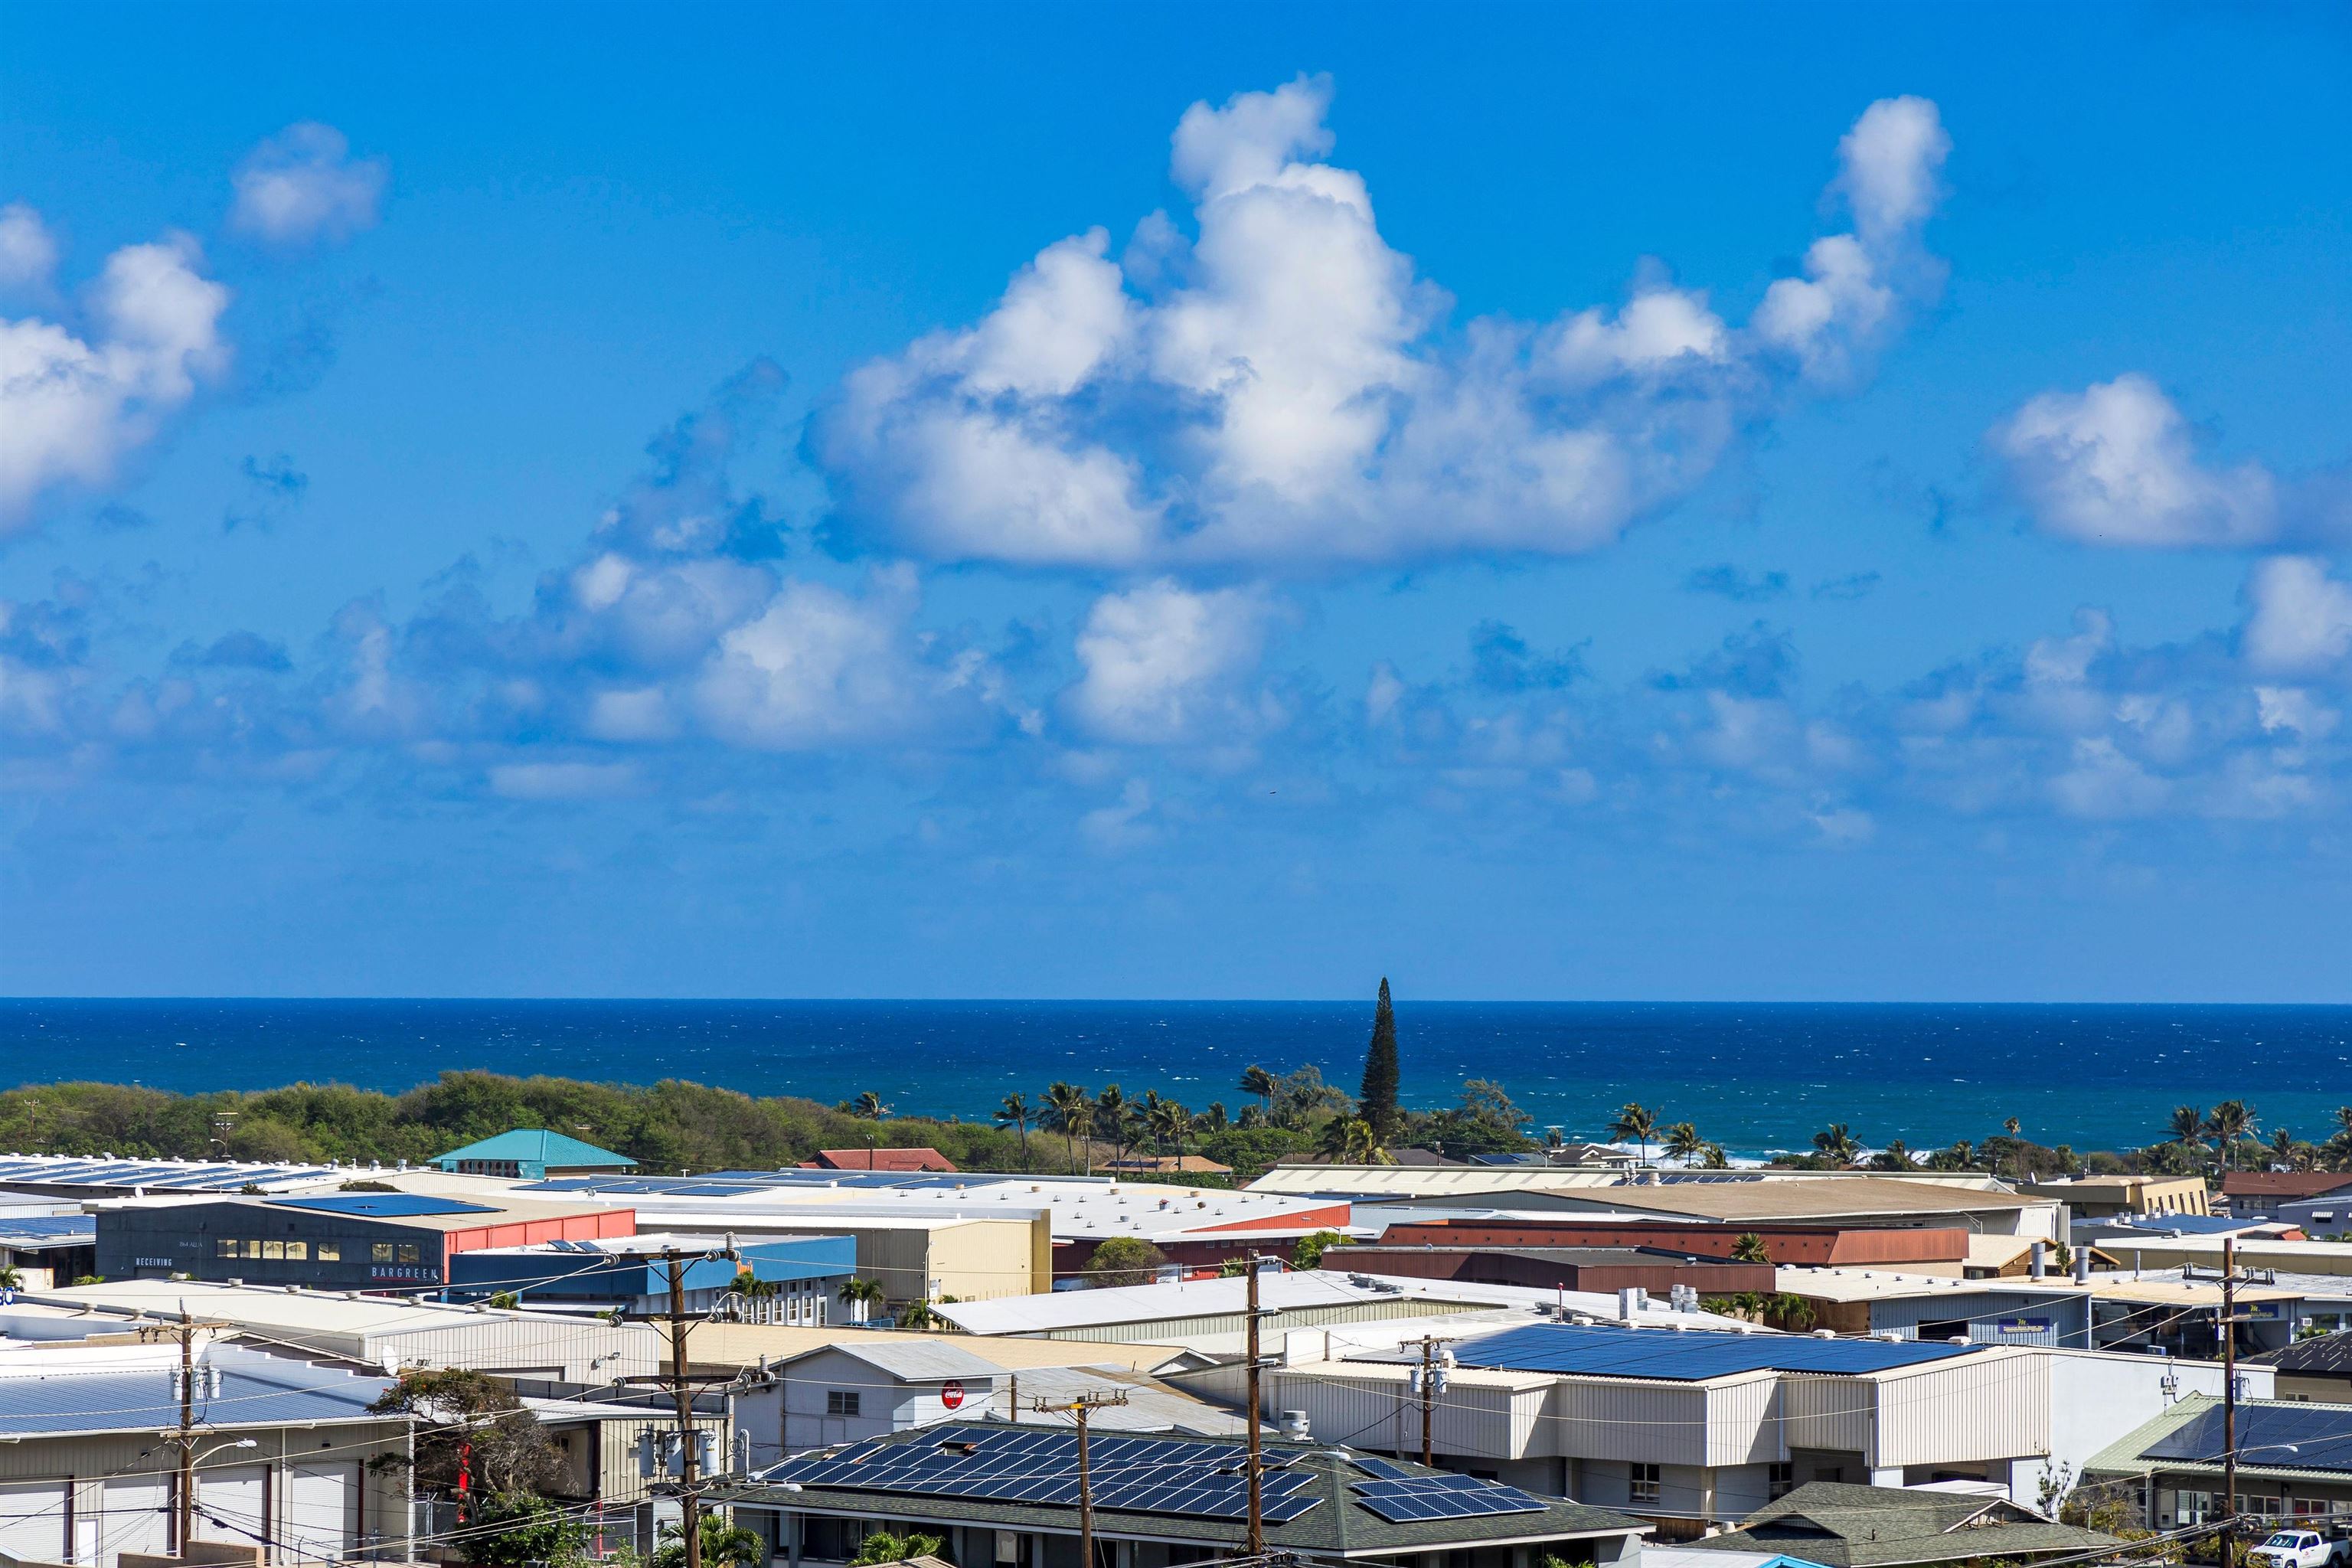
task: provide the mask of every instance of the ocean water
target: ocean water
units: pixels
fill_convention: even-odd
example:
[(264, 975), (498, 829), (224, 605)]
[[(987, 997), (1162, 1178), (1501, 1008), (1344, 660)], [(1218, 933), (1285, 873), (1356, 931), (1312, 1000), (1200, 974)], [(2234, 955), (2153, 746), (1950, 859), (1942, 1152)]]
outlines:
[[(1010, 1091), (1036, 1096), (1053, 1079), (1165, 1093), (1198, 1110), (1217, 1100), (1238, 1111), (1242, 1069), (1317, 1065), (1331, 1081), (1353, 1089), (1371, 1022), (1370, 1003), (277, 1001), (0, 999), (0, 1086), (94, 1079), (185, 1091), (327, 1081), (397, 1091), (460, 1068), (632, 1083), (677, 1077), (760, 1095), (796, 1094), (832, 1103), (871, 1089), (898, 1112), (982, 1118)], [(2333, 1108), (2352, 1101), (2352, 1007), (1405, 1003), (1397, 1013), (1406, 1103), (1450, 1104), (1472, 1077), (1499, 1081), (1541, 1127), (1595, 1136), (1622, 1101), (1638, 1100), (1741, 1153), (1805, 1146), (1814, 1130), (1842, 1120), (1867, 1144), (1899, 1137), (1915, 1150), (1995, 1133), (2013, 1115), (2028, 1138), (2084, 1149), (2123, 1147), (2161, 1139), (2172, 1106), (2240, 1097), (2255, 1106), (2264, 1133), (2282, 1126), (2318, 1142), (2334, 1130)]]

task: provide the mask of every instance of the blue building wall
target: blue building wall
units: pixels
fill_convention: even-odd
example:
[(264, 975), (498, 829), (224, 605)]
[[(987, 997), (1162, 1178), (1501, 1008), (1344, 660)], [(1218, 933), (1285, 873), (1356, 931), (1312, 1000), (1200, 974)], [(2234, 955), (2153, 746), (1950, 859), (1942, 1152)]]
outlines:
[[(449, 1293), (453, 1300), (477, 1300), (501, 1291), (513, 1291), (527, 1299), (620, 1302), (665, 1294), (668, 1289), (667, 1268), (658, 1257), (641, 1254), (612, 1255), (556, 1244), (526, 1251), (463, 1252), (451, 1258)], [(740, 1259), (693, 1258), (682, 1268), (684, 1289), (690, 1293), (723, 1291), (746, 1267), (762, 1282), (828, 1290), (856, 1272), (856, 1238), (844, 1236), (739, 1241)]]

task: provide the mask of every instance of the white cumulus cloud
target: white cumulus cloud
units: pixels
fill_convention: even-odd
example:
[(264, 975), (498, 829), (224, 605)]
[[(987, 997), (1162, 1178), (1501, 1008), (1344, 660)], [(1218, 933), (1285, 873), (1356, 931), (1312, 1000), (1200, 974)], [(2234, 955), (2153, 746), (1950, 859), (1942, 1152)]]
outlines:
[(2352, 651), (2352, 584), (2329, 576), (2324, 561), (2311, 556), (2274, 556), (2255, 564), (2244, 591), (2250, 611), (2240, 634), (2242, 652), (2254, 668), (2273, 674), (2315, 674), (2342, 664)]
[(2276, 532), (2280, 515), (2278, 488), (2272, 475), (2258, 463), (2221, 468), (2201, 461), (2187, 421), (2159, 386), (2145, 375), (2128, 373), (2075, 394), (2052, 392), (2036, 396), (1991, 433), (1991, 444), (2040, 527), (2090, 544), (2153, 547), (2236, 546), (2261, 542)]
[(850, 374), (814, 433), (847, 528), (892, 549), (935, 558), (1088, 567), (1360, 563), (1468, 552), (1570, 553), (1595, 548), (1704, 479), (1744, 426), (1770, 414), (1783, 387), (1849, 377), (1938, 275), (1918, 241), (1949, 145), (1932, 103), (1906, 97), (1871, 105), (1843, 143), (1835, 190), (1853, 213), (1853, 229), (1816, 242), (1802, 277), (1780, 280), (1746, 327), (1727, 323), (1700, 292), (1646, 277), (1620, 308), (1569, 310), (1547, 324), (1486, 317), (1450, 331), (1447, 297), (1382, 237), (1364, 176), (1328, 163), (1328, 79), (1307, 78), (1186, 110), (1171, 142), (1171, 176), (1192, 202), (1192, 237), (1154, 213), (1119, 260), (1100, 228), (1054, 243), (1013, 278), (996, 308), (970, 328), (934, 333)]
[(0, 532), (26, 521), (36, 496), (58, 482), (104, 483), (124, 454), (152, 438), (163, 420), (225, 369), (229, 353), (218, 328), (230, 297), (226, 288), (200, 275), (201, 256), (193, 239), (175, 237), (116, 250), (89, 290), (87, 335), (38, 317), (0, 321)]
[(0, 289), (17, 290), (47, 289), (56, 268), (58, 253), (55, 239), (37, 210), (19, 201), (0, 207)]
[(331, 125), (302, 121), (258, 144), (233, 175), (232, 227), (281, 246), (344, 239), (378, 223), (382, 197), (388, 180), (388, 164), (381, 158), (352, 159), (347, 138)]
[(1270, 609), (1258, 595), (1243, 589), (1194, 592), (1164, 580), (1097, 600), (1076, 643), (1084, 675), (1069, 695), (1070, 707), (1086, 728), (1108, 740), (1146, 744), (1244, 740), (1265, 719), (1265, 709), (1244, 695), (1241, 683), (1255, 669), (1263, 647)]

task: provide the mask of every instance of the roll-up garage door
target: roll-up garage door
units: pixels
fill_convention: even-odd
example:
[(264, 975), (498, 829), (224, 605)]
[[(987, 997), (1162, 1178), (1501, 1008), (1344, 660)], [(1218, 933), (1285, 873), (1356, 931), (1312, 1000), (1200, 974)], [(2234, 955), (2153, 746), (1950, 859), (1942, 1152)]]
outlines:
[(197, 1475), (197, 1516), (194, 1533), (196, 1540), (263, 1547), (265, 1558), (278, 1555), (269, 1549), (267, 1466), (251, 1465), (199, 1468)]
[(171, 1533), (171, 1482), (163, 1476), (107, 1479), (99, 1491), (95, 1559), (98, 1568), (115, 1568), (121, 1552), (167, 1554)]
[(279, 1510), (282, 1525), (278, 1534), (289, 1553), (304, 1560), (333, 1558), (355, 1543), (358, 1532), (359, 1468), (355, 1463), (296, 1464), (290, 1472), (283, 1505)]
[(0, 1482), (0, 1557), (53, 1563), (66, 1560), (69, 1515), (68, 1498), (69, 1482), (59, 1480)]

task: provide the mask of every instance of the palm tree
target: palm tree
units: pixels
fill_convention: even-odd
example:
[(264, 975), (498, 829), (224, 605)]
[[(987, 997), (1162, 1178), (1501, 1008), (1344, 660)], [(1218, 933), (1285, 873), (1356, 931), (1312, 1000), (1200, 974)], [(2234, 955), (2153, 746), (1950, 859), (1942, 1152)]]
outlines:
[(2292, 1170), (2309, 1169), (2313, 1152), (2310, 1146), (2300, 1142), (2285, 1128), (2277, 1128), (2273, 1131), (2270, 1146), (2272, 1160), (2280, 1165)]
[(1649, 1143), (1658, 1136), (1658, 1125), (1653, 1113), (1638, 1103), (1629, 1102), (1622, 1106), (1607, 1131), (1611, 1138), (1621, 1141), (1638, 1140), (1642, 1150), (1642, 1163), (1649, 1163)]
[(1224, 1131), (1230, 1124), (1227, 1110), (1221, 1101), (1213, 1101), (1205, 1111), (1196, 1114), (1193, 1119), (1193, 1129), (1196, 1132), (1210, 1133)]
[(1108, 1085), (1096, 1097), (1093, 1120), (1095, 1131), (1113, 1142), (1113, 1164), (1124, 1159), (1129, 1137), (1129, 1104), (1119, 1086), (1115, 1083)]
[(1665, 1128), (1663, 1133), (1663, 1153), (1688, 1164), (1698, 1163), (1708, 1146), (1691, 1121), (1680, 1121)]
[(1393, 1163), (1392, 1158), (1381, 1144), (1377, 1130), (1361, 1118), (1333, 1115), (1323, 1124), (1318, 1150), (1336, 1163), (1359, 1164), (1385, 1164)]
[(859, 1119), (878, 1121), (887, 1118), (893, 1108), (881, 1101), (874, 1091), (868, 1090), (858, 1094), (848, 1107), (848, 1114)]
[(854, 1309), (853, 1319), (862, 1321), (871, 1315), (871, 1310), (885, 1304), (886, 1293), (879, 1281), (853, 1277), (842, 1282), (837, 1291), (839, 1300)]
[(998, 1127), (1013, 1127), (1018, 1131), (1024, 1170), (1029, 1166), (1027, 1137), (1027, 1129), (1036, 1111), (1019, 1092), (1007, 1094), (992, 1118)]
[(2207, 1129), (2205, 1113), (2201, 1108), (2184, 1104), (2174, 1108), (2169, 1118), (2168, 1130), (2172, 1142), (2195, 1152), (2201, 1157)]
[(1134, 1108), (1133, 1119), (1140, 1135), (1152, 1138), (1155, 1155), (1165, 1155), (1165, 1142), (1159, 1133), (1159, 1114), (1160, 1106), (1166, 1102), (1157, 1089), (1147, 1089), (1141, 1100)]
[(1697, 1157), (1697, 1163), (1700, 1168), (1719, 1171), (1730, 1168), (1727, 1152), (1719, 1143), (1709, 1142), (1704, 1144)]
[[(1064, 1081), (1055, 1081), (1045, 1090), (1041, 1125), (1064, 1132), (1068, 1149), (1070, 1172), (1076, 1174), (1078, 1163), (1076, 1151), (1077, 1140), (1082, 1136), (1090, 1136), (1092, 1130), (1092, 1101), (1086, 1089)], [(1087, 1171), (1091, 1173), (1091, 1141)]]
[(1902, 1141), (1897, 1139), (1889, 1142), (1874, 1159), (1874, 1168), (1884, 1171), (1903, 1172), (1916, 1169), (1916, 1163)]
[(1842, 1166), (1850, 1167), (1860, 1152), (1860, 1146), (1844, 1122), (1833, 1122), (1826, 1129), (1813, 1135), (1812, 1143), (1817, 1152)]
[(1260, 1066), (1252, 1065), (1243, 1071), (1238, 1087), (1243, 1093), (1259, 1100), (1262, 1116), (1271, 1119), (1271, 1100), (1278, 1089), (1278, 1080), (1269, 1070)]
[(2231, 1100), (2217, 1104), (2207, 1118), (2206, 1131), (2215, 1141), (2225, 1169), (2234, 1168), (2235, 1147), (2241, 1140), (2255, 1135), (2258, 1131), (2255, 1111), (2242, 1100)]
[(1769, 1264), (1772, 1260), (1769, 1245), (1759, 1234), (1746, 1231), (1735, 1238), (1730, 1255), (1731, 1261), (1748, 1264)]
[(1186, 1107), (1173, 1100), (1160, 1100), (1147, 1112), (1149, 1123), (1155, 1141), (1165, 1140), (1173, 1142), (1178, 1169), (1181, 1169), (1185, 1135), (1192, 1126), (1192, 1118)]

